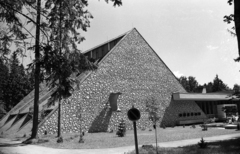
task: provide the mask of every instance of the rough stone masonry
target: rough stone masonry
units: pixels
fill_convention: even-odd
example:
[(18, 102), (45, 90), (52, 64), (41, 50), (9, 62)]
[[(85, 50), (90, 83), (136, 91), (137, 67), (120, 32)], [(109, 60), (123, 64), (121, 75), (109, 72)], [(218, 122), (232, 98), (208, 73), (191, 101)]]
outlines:
[[(170, 126), (175, 126), (178, 120), (189, 119), (201, 119), (206, 118), (204, 114), (194, 101), (179, 101), (177, 102), (172, 100), (172, 92), (186, 92), (171, 71), (149, 45), (136, 29), (134, 28), (121, 39), (112, 50), (108, 52), (99, 63), (98, 69), (89, 73), (89, 74), (81, 83), (80, 90), (75, 91), (73, 95), (62, 103), (62, 124), (61, 128), (63, 133), (70, 132), (79, 132), (81, 126), (84, 131), (93, 132), (105, 132), (112, 129), (116, 130), (120, 120), (123, 118), (126, 123), (127, 129), (132, 129), (132, 122), (127, 119), (127, 112), (133, 105), (141, 111), (141, 117), (136, 126), (140, 129), (151, 127), (151, 123), (148, 119), (148, 113), (145, 112), (145, 105), (146, 99), (150, 96), (154, 96), (159, 101), (161, 110), (161, 125)], [(58, 110), (56, 110), (39, 126), (39, 133), (42, 134), (46, 131), (51, 134), (57, 132), (57, 120)], [(118, 92), (122, 93), (118, 99), (118, 106), (121, 111), (119, 112), (112, 111), (109, 105), (108, 98), (111, 93), (118, 93)], [(179, 113), (187, 113), (185, 112), (200, 113), (200, 115), (184, 117), (179, 117)], [(81, 113), (81, 119), (79, 117)]]

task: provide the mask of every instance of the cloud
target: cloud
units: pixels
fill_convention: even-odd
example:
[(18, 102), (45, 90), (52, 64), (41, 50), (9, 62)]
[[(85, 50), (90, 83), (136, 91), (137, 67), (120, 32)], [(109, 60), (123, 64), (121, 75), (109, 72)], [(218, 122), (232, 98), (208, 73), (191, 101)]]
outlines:
[(179, 78), (180, 77), (184, 75), (178, 71), (175, 71), (173, 72), (175, 76)]
[(208, 45), (207, 48), (209, 50), (214, 50), (220, 48), (217, 46)]

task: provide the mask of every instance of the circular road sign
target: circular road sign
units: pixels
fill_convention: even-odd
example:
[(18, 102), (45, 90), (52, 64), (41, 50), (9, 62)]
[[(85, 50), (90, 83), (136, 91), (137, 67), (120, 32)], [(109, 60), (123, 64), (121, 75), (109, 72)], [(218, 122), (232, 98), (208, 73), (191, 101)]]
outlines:
[(135, 108), (131, 108), (128, 112), (127, 114), (129, 119), (129, 120), (134, 121), (136, 121), (140, 119), (141, 115), (140, 116), (140, 111), (139, 110)]

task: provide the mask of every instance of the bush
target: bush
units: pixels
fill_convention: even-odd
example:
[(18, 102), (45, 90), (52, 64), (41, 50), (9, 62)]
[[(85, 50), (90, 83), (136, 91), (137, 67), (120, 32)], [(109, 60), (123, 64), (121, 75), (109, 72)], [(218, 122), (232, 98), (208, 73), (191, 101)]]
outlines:
[(140, 129), (143, 131), (145, 131), (147, 129), (143, 127), (143, 128)]
[(124, 137), (126, 133), (126, 128), (125, 121), (122, 119), (119, 124), (117, 133), (115, 134), (119, 136), (117, 137)]
[(26, 138), (28, 136), (25, 134), (24, 133), (23, 138)]
[(81, 134), (80, 135), (79, 143), (84, 143), (83, 135), (84, 137), (83, 133)]
[(216, 122), (216, 118), (214, 116), (213, 118), (209, 118), (207, 121), (207, 123), (215, 123)]
[[(155, 147), (151, 145), (143, 145), (142, 147), (138, 149), (139, 153), (140, 154), (156, 154), (156, 147)], [(136, 154), (136, 152), (134, 149), (133, 151), (125, 153), (126, 154)], [(158, 150), (158, 153), (160, 154), (161, 151)], [(157, 148), (160, 149), (160, 147)], [(163, 150), (164, 152), (164, 149)]]
[(238, 123), (237, 126), (237, 130), (240, 130), (240, 123)]
[(203, 138), (201, 138), (200, 142), (198, 142), (199, 147), (202, 148), (206, 148), (207, 146), (207, 144)]
[[(139, 154), (148, 154), (148, 151), (142, 148), (139, 149)], [(136, 151), (134, 149), (133, 151), (125, 153), (126, 154), (136, 154)]]
[(61, 136), (59, 138), (58, 136), (57, 143), (63, 143), (63, 139)]
[(202, 124), (204, 125), (201, 125), (202, 129), (202, 131), (207, 131), (208, 129), (207, 125), (206, 124)]

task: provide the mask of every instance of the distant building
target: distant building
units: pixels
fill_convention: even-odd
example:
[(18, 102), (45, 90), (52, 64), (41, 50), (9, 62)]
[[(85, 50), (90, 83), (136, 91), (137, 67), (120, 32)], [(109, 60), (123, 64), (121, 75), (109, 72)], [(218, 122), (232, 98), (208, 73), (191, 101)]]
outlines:
[[(146, 128), (151, 127), (146, 110), (145, 103), (148, 97), (154, 97), (158, 100), (162, 115), (160, 125), (163, 126), (174, 126), (180, 124), (187, 124), (203, 122), (203, 120), (207, 118), (205, 114), (194, 100), (182, 99), (181, 95), (187, 92), (185, 90), (171, 71), (136, 29), (135, 28), (130, 31), (106, 42), (83, 53), (92, 61), (98, 64), (98, 69), (94, 71), (88, 71), (79, 75), (80, 85), (80, 89), (75, 91), (72, 96), (63, 102), (62, 109), (62, 132), (78, 132), (81, 124), (84, 131), (93, 132), (105, 132), (109, 130), (116, 130), (119, 122), (123, 118), (126, 122), (127, 129), (132, 129), (132, 122), (127, 119), (127, 112), (133, 105), (141, 111), (141, 117), (137, 124), (137, 128)], [(1, 131), (8, 133), (15, 133), (13, 132), (23, 133), (30, 132), (32, 127), (32, 113), (31, 109), (33, 105), (33, 91), (19, 103), (0, 121)], [(45, 130), (49, 133), (57, 133), (57, 118), (58, 112), (57, 107), (57, 103), (50, 108), (46, 106), (47, 102), (51, 100), (51, 95), (53, 91), (49, 91), (45, 84), (41, 84), (40, 93), (40, 101), (39, 103), (40, 113), (44, 113), (43, 119), (39, 119), (39, 133), (42, 134)], [(181, 96), (177, 100), (176, 95)], [(80, 112), (82, 119), (79, 118)]]
[(212, 118), (214, 117), (218, 120), (225, 120), (223, 119), (227, 117), (225, 116), (227, 115), (223, 116), (224, 113), (225, 115), (223, 107), (235, 107), (238, 112), (239, 115), (240, 111), (240, 99), (233, 96), (234, 91), (224, 91), (220, 92), (206, 93), (205, 89), (204, 91), (203, 89), (203, 93), (174, 93), (173, 95), (173, 99), (176, 101), (183, 101), (181, 100), (188, 101), (195, 101), (208, 118)]

